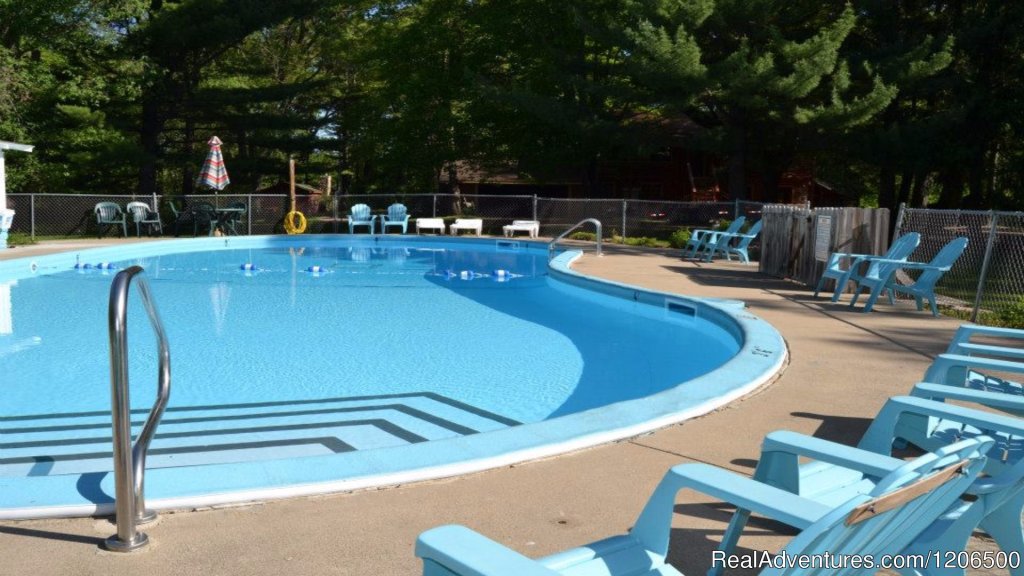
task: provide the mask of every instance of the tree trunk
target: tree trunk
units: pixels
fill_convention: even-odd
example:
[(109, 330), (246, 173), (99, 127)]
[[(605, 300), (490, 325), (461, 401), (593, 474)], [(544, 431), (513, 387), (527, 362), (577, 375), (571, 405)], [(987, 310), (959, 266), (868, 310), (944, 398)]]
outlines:
[(139, 178), (138, 191), (140, 195), (147, 196), (158, 193), (157, 178), (157, 170), (160, 153), (160, 136), (162, 132), (164, 121), (160, 112), (158, 98), (152, 94), (148, 94), (142, 101), (142, 121), (140, 129), (140, 142), (143, 153), (142, 163), (139, 172)]
[(886, 208), (893, 210), (897, 207), (896, 196), (896, 173), (893, 164), (888, 161), (883, 161), (879, 178), (880, 179), (878, 203), (880, 208)]
[(947, 167), (940, 172), (939, 176), (941, 187), (940, 197), (936, 207), (944, 209), (960, 209), (963, 192), (963, 178), (962, 173), (958, 168)]
[(928, 172), (926, 168), (920, 167), (914, 172), (913, 183), (911, 190), (908, 206), (915, 208), (920, 208), (924, 207), (924, 191), (925, 185), (928, 179)]
[(896, 205), (898, 206), (901, 203), (907, 203), (909, 204), (911, 188), (913, 181), (914, 172), (908, 167), (903, 172), (901, 176)]
[(984, 186), (985, 178), (985, 160), (986, 154), (982, 146), (972, 152), (968, 169), (968, 182), (969, 194), (964, 200), (964, 207), (968, 209), (982, 209), (986, 207)]

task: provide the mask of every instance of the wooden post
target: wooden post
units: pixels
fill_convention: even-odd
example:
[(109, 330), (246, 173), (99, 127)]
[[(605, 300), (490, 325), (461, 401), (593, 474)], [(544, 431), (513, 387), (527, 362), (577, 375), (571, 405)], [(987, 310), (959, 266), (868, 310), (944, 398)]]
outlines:
[(295, 185), (295, 162), (294, 158), (289, 158), (289, 170), (290, 186), (289, 190), (290, 200), (290, 211), (293, 212), (296, 210)]

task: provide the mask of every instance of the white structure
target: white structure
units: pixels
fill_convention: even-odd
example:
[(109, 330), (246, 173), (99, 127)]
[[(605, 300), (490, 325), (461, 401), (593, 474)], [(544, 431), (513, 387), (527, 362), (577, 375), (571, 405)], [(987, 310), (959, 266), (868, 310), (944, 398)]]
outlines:
[(34, 146), (4, 141), (0, 141), (0, 249), (6, 249), (8, 232), (11, 226), (15, 212), (12, 210), (7, 209), (6, 188), (6, 178), (4, 154), (7, 150), (11, 150), (32, 153)]

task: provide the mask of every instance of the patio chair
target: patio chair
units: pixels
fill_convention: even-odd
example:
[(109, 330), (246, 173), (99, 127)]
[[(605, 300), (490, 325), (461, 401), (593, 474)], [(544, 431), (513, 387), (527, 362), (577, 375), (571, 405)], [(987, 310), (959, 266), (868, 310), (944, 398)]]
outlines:
[[(951, 268), (959, 258), (967, 246), (968, 238), (959, 236), (946, 244), (929, 263), (922, 263), (883, 259), (872, 260), (867, 273), (856, 278), (857, 284), (850, 306), (855, 305), (863, 288), (869, 288), (870, 294), (863, 312), (870, 312), (881, 293), (885, 291), (891, 304), (895, 302), (894, 293), (904, 293), (914, 297), (918, 311), (922, 310), (924, 298), (929, 301), (933, 316), (938, 316), (938, 311), (935, 292), (935, 285)], [(897, 274), (901, 270), (921, 270), (917, 279), (907, 285), (900, 284)]]
[(183, 201), (180, 205), (177, 200), (169, 200), (167, 204), (174, 218), (174, 236), (179, 237), (181, 226), (186, 226), (193, 225), (193, 215), (191, 209), (187, 208)]
[(535, 220), (513, 220), (512, 224), (503, 226), (502, 228), (504, 236), (510, 237), (514, 235), (515, 232), (527, 232), (530, 238), (537, 238), (539, 234), (540, 222)]
[(350, 234), (354, 233), (354, 228), (364, 226), (369, 228), (369, 233), (373, 235), (375, 227), (376, 216), (371, 215), (371, 210), (368, 205), (360, 203), (353, 205), (350, 209), (350, 213), (348, 219), (348, 226)]
[[(1024, 396), (1024, 386), (1019, 382), (996, 376), (991, 373), (996, 372), (1014, 374), (1024, 374), (1024, 348), (971, 341), (972, 336), (979, 335), (1013, 340), (1024, 339), (1024, 330), (973, 325), (960, 325), (945, 353), (937, 357), (926, 372), (924, 380), (928, 382), (992, 392)], [(1024, 409), (1010, 412), (1024, 417)]]
[(439, 234), (445, 234), (445, 224), (443, 218), (416, 218), (416, 233), (421, 234), (423, 230), (434, 230)]
[(401, 227), (402, 235), (407, 233), (409, 218), (407, 209), (405, 205), (400, 203), (395, 203), (388, 207), (387, 214), (383, 215), (381, 222), (381, 233), (387, 233), (388, 226), (395, 227)]
[[(671, 468), (653, 493), (630, 532), (536, 560), (529, 559), (465, 527), (452, 525), (438, 527), (421, 534), (416, 543), (416, 555), (424, 560), (424, 576), (549, 576), (560, 575), (587, 576), (682, 576), (667, 560), (677, 492), (684, 489), (694, 490), (779, 521), (800, 530), (783, 549), (787, 556), (818, 555), (828, 552), (840, 557), (857, 554), (879, 557), (900, 552), (956, 502), (979, 474), (992, 441), (984, 437), (966, 440), (910, 461), (883, 476), (870, 490), (828, 505), (706, 464), (683, 464)], [(854, 467), (864, 467), (875, 456), (853, 448), (833, 459)], [(776, 575), (809, 573), (799, 568), (766, 568), (761, 574)], [(708, 573), (718, 573), (719, 565)]]
[[(948, 426), (945, 430), (926, 433), (917, 438), (919, 447), (936, 453), (967, 437), (993, 439), (983, 471), (987, 475), (965, 490), (974, 498), (954, 505), (902, 552), (906, 554), (924, 553), (930, 550), (964, 550), (973, 531), (979, 526), (996, 539), (1004, 550), (1020, 549), (1022, 545), (1020, 515), (1024, 500), (1024, 459), (1019, 449), (1006, 459), (1003, 452), (1007, 439), (1024, 434), (1024, 420), (920, 398), (903, 396), (891, 398), (872, 422), (856, 448), (871, 455), (860, 457), (862, 461), (858, 468), (843, 462), (847, 452), (855, 449), (822, 439), (791, 432), (774, 432), (765, 438), (753, 479), (822, 503), (840, 502), (874, 488), (879, 479), (906, 465), (906, 460), (890, 456), (896, 440), (904, 439), (905, 428), (916, 421), (940, 420)], [(726, 554), (731, 554), (749, 514), (741, 510), (733, 518), (720, 550)], [(918, 574), (946, 573), (933, 566), (929, 569), (919, 569)], [(950, 434), (952, 429), (962, 430), (964, 435)], [(801, 458), (812, 458), (809, 462), (799, 463)]]
[[(720, 252), (726, 256), (727, 260), (731, 260), (731, 255), (735, 254), (739, 257), (742, 263), (749, 263), (748, 247), (753, 240), (757, 238), (762, 228), (762, 221), (758, 220), (746, 233), (722, 234), (718, 234), (713, 243), (709, 243), (706, 250), (705, 262), (711, 262), (714, 255)], [(734, 240), (738, 240), (735, 245), (731, 244)]]
[(218, 217), (215, 206), (208, 202), (196, 202), (191, 205), (190, 210), (192, 214), (193, 232), (194, 237), (201, 231), (205, 230), (209, 236), (214, 236), (218, 221)]
[(478, 236), (482, 235), (482, 219), (464, 219), (460, 218), (455, 220), (455, 222), (449, 226), (449, 233), (453, 235), (457, 235), (459, 230), (473, 231)]
[(149, 205), (143, 202), (130, 202), (126, 207), (127, 212), (130, 214), (135, 224), (137, 236), (141, 236), (141, 228), (144, 224), (147, 228), (147, 232), (151, 234), (154, 229), (162, 235), (162, 223), (158, 212), (151, 210)]
[(116, 226), (122, 226), (123, 237), (127, 237), (127, 231), (126, 216), (118, 204), (111, 202), (100, 202), (95, 205), (94, 211), (97, 227), (97, 237), (100, 238), (107, 229)]
[[(825, 281), (830, 278), (835, 281), (835, 288), (831, 301), (836, 303), (851, 277), (863, 264), (868, 263), (869, 267), (876, 260), (884, 259), (892, 261), (905, 261), (920, 242), (920, 233), (911, 232), (901, 236), (894, 241), (885, 255), (879, 255), (844, 253), (832, 253), (814, 292), (814, 297), (817, 298), (824, 285)], [(846, 268), (842, 267), (843, 261), (850, 261)]]
[(247, 210), (246, 203), (242, 201), (237, 201), (229, 204), (226, 210), (222, 210), (218, 212), (218, 226), (225, 235), (238, 235), (238, 225), (245, 215)]
[(746, 220), (745, 216), (739, 216), (723, 231), (708, 229), (695, 229), (691, 232), (691, 236), (683, 250), (683, 258), (696, 258), (697, 254), (706, 249), (709, 243), (717, 241), (718, 236), (722, 234), (734, 234), (739, 232)]

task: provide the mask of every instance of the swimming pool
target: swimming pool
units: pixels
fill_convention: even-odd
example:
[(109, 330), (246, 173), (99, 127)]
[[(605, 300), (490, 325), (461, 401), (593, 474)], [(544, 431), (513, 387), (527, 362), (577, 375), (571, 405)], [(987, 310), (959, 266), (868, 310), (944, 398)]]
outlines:
[[(680, 298), (582, 277), (568, 268), (578, 253), (563, 253), (549, 265), (545, 245), (520, 241), (373, 236), (259, 237), (158, 242), (0, 263), (0, 513), (7, 518), (104, 513), (111, 503), (109, 392), (106, 323), (107, 294), (114, 271), (96, 265), (144, 266), (171, 342), (173, 375), (172, 398), (147, 459), (147, 499), (154, 508), (187, 507), (342, 490), (462, 473), (561, 452), (639, 433), (709, 410), (765, 381), (781, 366), (786, 350), (776, 331), (735, 304)], [(130, 372), (138, 426), (154, 397), (156, 348), (139, 303), (129, 312)]]

